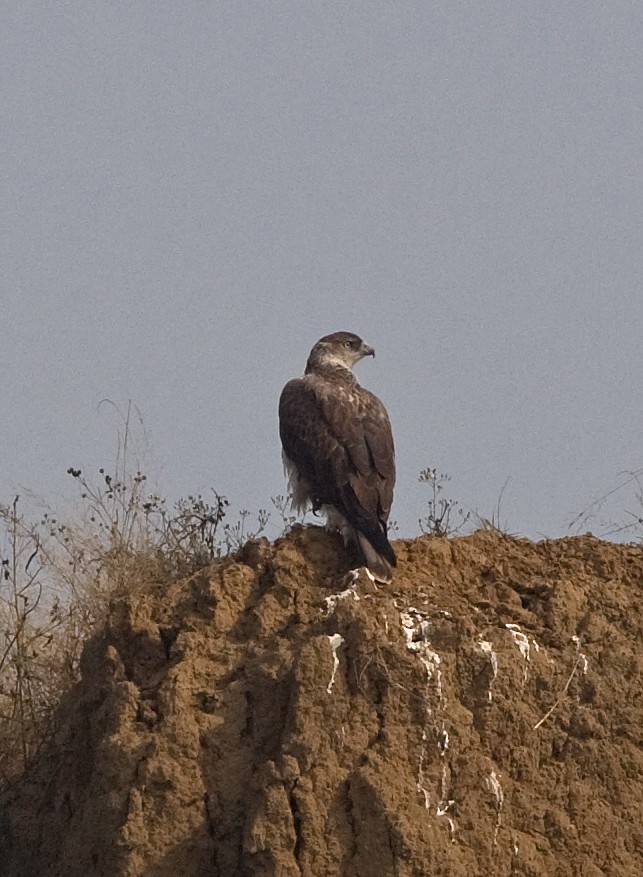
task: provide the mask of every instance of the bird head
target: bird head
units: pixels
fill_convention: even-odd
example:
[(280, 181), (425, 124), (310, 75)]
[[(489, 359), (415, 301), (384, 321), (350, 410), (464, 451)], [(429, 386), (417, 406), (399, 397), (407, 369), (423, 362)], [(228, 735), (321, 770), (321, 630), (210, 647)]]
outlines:
[(345, 332), (336, 332), (321, 338), (312, 348), (307, 365), (307, 372), (316, 367), (326, 365), (339, 366), (345, 368), (352, 369), (358, 361), (367, 356), (375, 356), (374, 349), (353, 333)]

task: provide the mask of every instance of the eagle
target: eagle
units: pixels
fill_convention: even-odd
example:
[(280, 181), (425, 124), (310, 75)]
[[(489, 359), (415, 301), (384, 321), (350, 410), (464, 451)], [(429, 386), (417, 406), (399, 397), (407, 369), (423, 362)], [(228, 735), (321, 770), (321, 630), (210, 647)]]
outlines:
[(396, 557), (387, 536), (387, 523), (392, 503), (395, 478), (394, 445), (389, 417), (383, 403), (372, 393), (360, 385), (353, 371), (355, 364), (365, 357), (375, 355), (374, 349), (352, 332), (337, 332), (320, 338), (310, 352), (303, 377), (290, 380), (284, 387), (279, 400), (279, 425), (285, 469), (289, 479), (293, 508), (303, 514), (310, 506), (314, 512), (324, 511), (329, 529), (338, 529), (346, 541), (358, 545), (366, 566), (377, 582), (389, 583), (392, 579), (392, 567), (396, 567)]

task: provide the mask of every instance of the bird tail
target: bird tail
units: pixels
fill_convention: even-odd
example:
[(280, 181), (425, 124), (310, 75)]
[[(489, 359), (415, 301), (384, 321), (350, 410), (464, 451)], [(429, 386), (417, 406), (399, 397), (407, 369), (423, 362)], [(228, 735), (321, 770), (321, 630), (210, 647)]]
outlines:
[[(365, 563), (368, 569), (376, 580), (381, 583), (387, 584), (392, 581), (392, 567), (388, 560), (376, 551), (372, 544), (362, 532), (356, 531), (357, 540), (364, 557)], [(390, 552), (394, 558), (395, 558), (391, 547)]]

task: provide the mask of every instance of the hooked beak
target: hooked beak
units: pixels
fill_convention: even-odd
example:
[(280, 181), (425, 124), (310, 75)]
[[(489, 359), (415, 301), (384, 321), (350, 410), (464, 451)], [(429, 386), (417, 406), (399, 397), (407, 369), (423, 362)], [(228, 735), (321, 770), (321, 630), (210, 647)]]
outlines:
[(361, 350), (363, 357), (370, 356), (375, 357), (375, 352), (373, 348), (365, 343), (363, 343)]

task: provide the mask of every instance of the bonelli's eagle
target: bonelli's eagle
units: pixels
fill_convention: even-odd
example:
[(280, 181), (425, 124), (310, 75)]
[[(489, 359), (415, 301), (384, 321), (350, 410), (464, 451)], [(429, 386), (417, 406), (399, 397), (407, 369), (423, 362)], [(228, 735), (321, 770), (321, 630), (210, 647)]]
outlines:
[(394, 446), (389, 418), (381, 401), (372, 393), (361, 387), (351, 368), (365, 356), (374, 356), (374, 350), (356, 335), (348, 332), (337, 332), (321, 338), (312, 348), (303, 377), (288, 381), (282, 392), (279, 405), (280, 436), (283, 448), (283, 457), (293, 496), (293, 507), (303, 513), (310, 504), (315, 512), (321, 509), (327, 514), (329, 527), (339, 529), (345, 539), (355, 541), (361, 550), (366, 565), (377, 581), (390, 583), (396, 558), (387, 536), (387, 522), (392, 502), (395, 477)]

